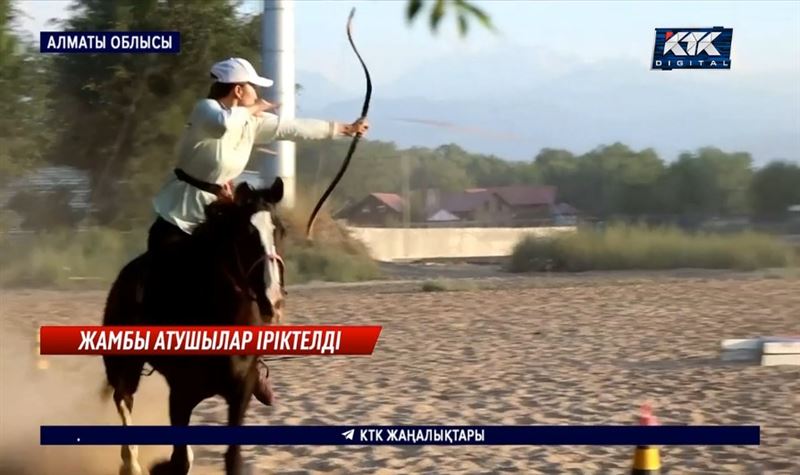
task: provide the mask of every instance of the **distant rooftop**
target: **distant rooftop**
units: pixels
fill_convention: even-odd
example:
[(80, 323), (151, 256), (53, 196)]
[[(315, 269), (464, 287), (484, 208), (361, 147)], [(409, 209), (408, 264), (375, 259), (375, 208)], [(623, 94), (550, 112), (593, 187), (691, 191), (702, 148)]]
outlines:
[(7, 184), (0, 192), (0, 206), (5, 206), (14, 194), (22, 190), (41, 191), (51, 191), (61, 187), (69, 188), (72, 192), (71, 207), (82, 209), (89, 207), (89, 197), (91, 190), (90, 186), (91, 182), (88, 173), (72, 167), (64, 166), (49, 166), (37, 169)]
[(469, 188), (462, 192), (445, 194), (442, 199), (440, 208), (457, 213), (471, 211), (483, 205), (494, 194), (506, 203), (511, 206), (555, 205), (557, 187), (550, 186), (510, 185), (510, 186), (479, 188)]
[(402, 197), (397, 194), (393, 193), (384, 193), (377, 192), (369, 194), (374, 197), (386, 205), (398, 212), (402, 212), (404, 202)]

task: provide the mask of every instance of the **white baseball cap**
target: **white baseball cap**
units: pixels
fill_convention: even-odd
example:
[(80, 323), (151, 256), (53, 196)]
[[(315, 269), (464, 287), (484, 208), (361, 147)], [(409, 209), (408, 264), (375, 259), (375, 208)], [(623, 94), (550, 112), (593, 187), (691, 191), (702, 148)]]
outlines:
[(273, 85), (272, 80), (259, 75), (250, 62), (242, 58), (228, 58), (228, 59), (215, 63), (210, 70), (211, 75), (219, 82), (226, 83), (251, 83), (258, 86), (265, 87), (269, 87)]

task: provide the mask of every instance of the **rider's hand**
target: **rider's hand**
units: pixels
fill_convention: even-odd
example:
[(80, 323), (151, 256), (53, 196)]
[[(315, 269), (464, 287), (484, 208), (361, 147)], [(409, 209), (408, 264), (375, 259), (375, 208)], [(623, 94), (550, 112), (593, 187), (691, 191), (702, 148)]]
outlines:
[(357, 134), (364, 135), (366, 134), (369, 128), (369, 124), (367, 118), (362, 118), (357, 120), (351, 124), (339, 124), (339, 130), (340, 134), (348, 136), (353, 136)]
[(256, 116), (260, 116), (264, 112), (274, 110), (278, 108), (280, 104), (274, 104), (267, 101), (259, 97), (253, 105), (248, 108), (252, 115)]
[(234, 196), (233, 185), (232, 187), (232, 182), (227, 182), (222, 185), (222, 190), (221, 194), (223, 199), (227, 199), (228, 200), (233, 201)]

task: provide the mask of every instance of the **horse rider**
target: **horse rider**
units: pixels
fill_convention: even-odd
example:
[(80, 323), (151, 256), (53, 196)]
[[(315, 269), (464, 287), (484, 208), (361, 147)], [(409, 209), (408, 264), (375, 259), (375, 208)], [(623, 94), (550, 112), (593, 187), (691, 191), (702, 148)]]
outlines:
[[(197, 225), (204, 220), (204, 207), (218, 199), (232, 199), (232, 181), (243, 172), (251, 154), (254, 144), (264, 144), (275, 140), (324, 139), (365, 134), (370, 126), (365, 118), (351, 124), (315, 119), (287, 119), (273, 113), (278, 106), (258, 97), (257, 87), (271, 87), (273, 81), (258, 74), (249, 61), (241, 58), (229, 58), (213, 65), (210, 71), (213, 81), (207, 98), (197, 101), (181, 137), (177, 151), (177, 167), (153, 200), (157, 216), (149, 231), (148, 250), (158, 250), (169, 244), (186, 239)], [(258, 382), (253, 396), (269, 407), (273, 402), (273, 393), (269, 378), (269, 368), (260, 360)]]

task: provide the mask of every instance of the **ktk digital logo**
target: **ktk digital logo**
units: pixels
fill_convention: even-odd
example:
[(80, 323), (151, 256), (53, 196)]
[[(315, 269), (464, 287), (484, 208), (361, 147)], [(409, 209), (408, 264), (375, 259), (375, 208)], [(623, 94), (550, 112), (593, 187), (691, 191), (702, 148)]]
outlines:
[(656, 28), (655, 44), (652, 69), (668, 70), (679, 69), (730, 69), (730, 59), (733, 28), (714, 27), (712, 28)]

